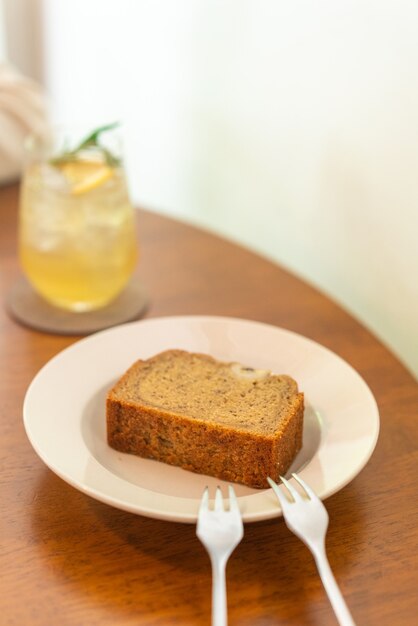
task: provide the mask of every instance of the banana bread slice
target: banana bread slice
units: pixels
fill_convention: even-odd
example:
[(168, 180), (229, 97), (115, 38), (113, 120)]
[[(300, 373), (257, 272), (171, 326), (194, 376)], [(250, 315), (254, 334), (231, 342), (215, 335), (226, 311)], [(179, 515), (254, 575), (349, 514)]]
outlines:
[(268, 370), (258, 370), (235, 363), (220, 362), (210, 356), (177, 350), (167, 350), (147, 360), (135, 362), (107, 394), (107, 433), (109, 445), (117, 450), (179, 466), (185, 469), (258, 488), (268, 487), (267, 475), (276, 480), (287, 471), (302, 444), (304, 399), (293, 379), (285, 375), (272, 375)]

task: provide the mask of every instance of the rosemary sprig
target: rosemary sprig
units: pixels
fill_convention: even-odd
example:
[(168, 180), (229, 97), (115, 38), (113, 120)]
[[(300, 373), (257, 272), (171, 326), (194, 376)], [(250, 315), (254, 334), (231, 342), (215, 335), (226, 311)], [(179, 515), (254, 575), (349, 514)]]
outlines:
[(90, 150), (97, 152), (101, 152), (107, 165), (111, 167), (116, 167), (120, 165), (120, 159), (113, 154), (108, 148), (100, 144), (100, 137), (102, 133), (113, 129), (119, 126), (119, 122), (115, 122), (97, 128), (81, 141), (77, 147), (71, 150), (64, 149), (59, 156), (55, 157), (50, 160), (50, 164), (58, 166), (69, 161), (75, 161), (80, 158), (80, 154)]

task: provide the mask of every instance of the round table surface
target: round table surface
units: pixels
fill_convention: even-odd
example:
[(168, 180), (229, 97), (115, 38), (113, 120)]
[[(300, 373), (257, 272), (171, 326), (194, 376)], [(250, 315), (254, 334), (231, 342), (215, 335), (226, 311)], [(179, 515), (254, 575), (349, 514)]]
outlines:
[[(211, 573), (209, 558), (196, 537), (194, 525), (157, 520), (126, 512), (96, 501), (67, 484), (45, 466), (29, 443), (22, 422), (22, 403), (29, 384), (41, 366), (80, 337), (44, 333), (18, 324), (6, 311), (7, 296), (20, 275), (16, 249), (18, 193), (17, 184), (0, 189), (0, 287), (3, 305), (0, 311), (0, 404), (1, 490), (0, 611), (2, 624), (23, 626), (174, 625), (210, 625)], [(264, 257), (202, 229), (142, 209), (138, 213), (138, 236), (141, 248), (138, 275), (150, 301), (143, 318), (179, 315), (217, 315), (255, 320), (291, 330), (326, 346), (350, 364), (365, 380), (377, 400), (382, 427), (376, 448), (366, 467), (346, 487), (326, 500), (330, 521), (326, 544), (330, 563), (357, 625), (415, 625), (418, 613), (417, 491), (415, 474), (418, 460), (418, 383), (385, 346), (329, 297)], [(244, 538), (231, 557), (227, 569), (229, 624), (242, 626), (299, 625), (332, 625), (336, 622), (309, 551), (278, 518), (246, 525)]]

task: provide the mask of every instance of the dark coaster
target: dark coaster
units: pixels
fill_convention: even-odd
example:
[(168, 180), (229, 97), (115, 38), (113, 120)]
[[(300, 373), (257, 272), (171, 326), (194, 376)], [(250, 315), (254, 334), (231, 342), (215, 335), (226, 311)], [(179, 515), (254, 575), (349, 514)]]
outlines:
[(148, 300), (138, 277), (134, 276), (125, 289), (115, 300), (105, 307), (94, 311), (77, 313), (54, 307), (40, 297), (32, 288), (25, 278), (21, 277), (13, 286), (7, 297), (6, 304), (9, 314), (19, 322), (31, 328), (51, 334), (72, 335), (85, 335), (123, 323), (138, 319), (147, 308)]

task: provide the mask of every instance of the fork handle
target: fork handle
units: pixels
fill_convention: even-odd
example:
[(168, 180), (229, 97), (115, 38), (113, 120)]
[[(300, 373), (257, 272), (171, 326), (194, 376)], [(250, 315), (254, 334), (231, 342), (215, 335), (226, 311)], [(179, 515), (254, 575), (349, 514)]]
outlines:
[(319, 551), (315, 551), (314, 555), (316, 564), (324, 587), (336, 616), (339, 622), (340, 626), (355, 626), (355, 624), (332, 572), (324, 549)]
[(212, 626), (227, 626), (227, 612), (226, 589), (226, 565), (227, 559), (214, 559), (212, 562)]

